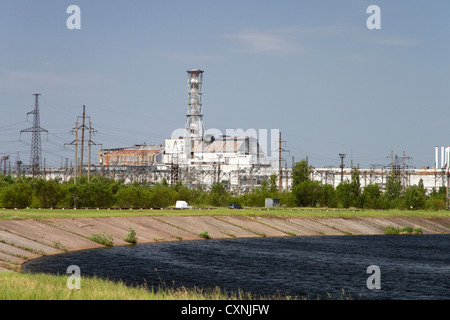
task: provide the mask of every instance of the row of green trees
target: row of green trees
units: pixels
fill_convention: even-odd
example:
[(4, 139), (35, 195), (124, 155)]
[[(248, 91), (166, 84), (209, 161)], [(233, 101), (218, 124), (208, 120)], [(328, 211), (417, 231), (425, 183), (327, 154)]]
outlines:
[(350, 180), (346, 180), (335, 187), (311, 179), (312, 169), (304, 159), (293, 166), (293, 179), (291, 191), (278, 192), (276, 175), (272, 175), (268, 180), (264, 180), (261, 187), (255, 188), (249, 193), (238, 195), (231, 194), (224, 183), (215, 183), (210, 190), (206, 191), (201, 188), (190, 188), (180, 183), (171, 186), (165, 181), (153, 185), (136, 183), (127, 185), (123, 182), (98, 176), (92, 176), (89, 184), (84, 177), (75, 185), (73, 181), (63, 182), (57, 179), (34, 179), (27, 177), (14, 178), (10, 176), (0, 176), (0, 206), (8, 207), (77, 208), (91, 207), (106, 208), (112, 207), (131, 208), (169, 207), (174, 205), (177, 200), (184, 200), (193, 206), (202, 207), (210, 206), (219, 207), (225, 206), (231, 203), (237, 203), (245, 207), (264, 207), (266, 198), (280, 198), (281, 206), (292, 207), (316, 207), (347, 208), (351, 207), (369, 209), (427, 209), (438, 210), (445, 209), (446, 203), (446, 189), (444, 188), (427, 193), (422, 183), (403, 189), (400, 181), (393, 176), (388, 177), (384, 191), (377, 183), (361, 187), (358, 170), (354, 169)]
[(188, 199), (192, 199), (198, 191), (190, 189), (180, 184), (176, 186), (170, 187), (167, 183), (159, 184), (154, 186), (137, 184), (125, 185), (123, 181), (119, 181), (98, 176), (93, 176), (88, 184), (86, 177), (80, 178), (75, 186), (72, 179), (67, 182), (63, 182), (57, 179), (46, 180), (41, 178), (33, 179), (25, 177), (19, 178), (13, 178), (9, 176), (0, 176), (0, 206), (7, 207), (31, 207), (54, 208), (62, 207), (65, 208), (82, 208), (86, 207), (97, 208), (124, 207), (122, 208), (159, 207), (167, 207), (174, 204), (179, 198)]
[(400, 180), (393, 174), (388, 177), (383, 191), (378, 184), (370, 184), (364, 187), (360, 186), (360, 177), (358, 169), (354, 168), (350, 180), (346, 180), (341, 183), (335, 188), (331, 185), (327, 184), (323, 184), (310, 178), (312, 169), (304, 159), (294, 165), (292, 191), (296, 199), (297, 206), (316, 206), (337, 208), (347, 208), (351, 207), (369, 209), (422, 209), (441, 210), (446, 208), (446, 187), (441, 187), (437, 190), (433, 190), (428, 194), (421, 179), (418, 185), (414, 185), (404, 188)]
[[(246, 206), (264, 206), (265, 198), (279, 196), (272, 185), (269, 189), (269, 181), (264, 181), (261, 188), (255, 189), (252, 193), (239, 196), (234, 196), (229, 193), (224, 183), (216, 183), (208, 192), (200, 188), (190, 188), (180, 183), (170, 186), (165, 180), (154, 185), (133, 183), (128, 185), (123, 182), (99, 176), (93, 176), (88, 184), (86, 177), (80, 178), (75, 186), (72, 179), (65, 183), (57, 179), (48, 180), (41, 178), (34, 179), (27, 177), (14, 178), (10, 176), (0, 176), (0, 207), (23, 208), (27, 207), (36, 208), (83, 208), (87, 207), (94, 208), (157, 208), (173, 206), (177, 200), (184, 200), (192, 205), (200, 207), (210, 206), (217, 207), (225, 206), (231, 203), (240, 203)], [(296, 206), (291, 193), (286, 192), (281, 195), (282, 202), (289, 206)]]

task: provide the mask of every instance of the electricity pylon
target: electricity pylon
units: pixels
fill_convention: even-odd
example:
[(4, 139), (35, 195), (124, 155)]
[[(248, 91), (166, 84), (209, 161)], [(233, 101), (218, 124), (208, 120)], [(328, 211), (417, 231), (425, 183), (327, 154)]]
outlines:
[(34, 115), (33, 120), (33, 126), (27, 129), (21, 130), (20, 133), (31, 132), (32, 134), (31, 148), (30, 157), (30, 162), (31, 170), (33, 178), (40, 175), (40, 171), (42, 155), (41, 142), (41, 132), (49, 133), (47, 130), (40, 127), (39, 102), (38, 98), (40, 94), (33, 94), (35, 97), (35, 105), (34, 110), (27, 113), (27, 115), (32, 114)]

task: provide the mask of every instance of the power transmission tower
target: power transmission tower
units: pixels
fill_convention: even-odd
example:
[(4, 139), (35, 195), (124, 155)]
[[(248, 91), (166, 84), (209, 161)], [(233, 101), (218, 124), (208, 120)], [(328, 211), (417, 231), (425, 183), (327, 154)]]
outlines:
[(31, 132), (32, 134), (31, 148), (30, 157), (30, 162), (32, 174), (33, 178), (40, 175), (40, 171), (42, 155), (41, 142), (41, 132), (45, 132), (48, 134), (47, 130), (40, 127), (39, 104), (39, 94), (33, 94), (35, 97), (35, 105), (34, 110), (27, 113), (27, 115), (32, 114), (34, 115), (33, 120), (33, 127), (26, 129), (20, 131), (20, 133)]
[(407, 180), (406, 182), (407, 178), (406, 170), (408, 166), (405, 163), (406, 160), (410, 160), (413, 158), (411, 157), (407, 157), (405, 156), (405, 152), (403, 152), (403, 157), (402, 159), (397, 155), (394, 156), (394, 154), (392, 150), (390, 156), (391, 162), (390, 166), (392, 170), (392, 174), (394, 175), (395, 179), (398, 179), (402, 184), (404, 189), (406, 188)]

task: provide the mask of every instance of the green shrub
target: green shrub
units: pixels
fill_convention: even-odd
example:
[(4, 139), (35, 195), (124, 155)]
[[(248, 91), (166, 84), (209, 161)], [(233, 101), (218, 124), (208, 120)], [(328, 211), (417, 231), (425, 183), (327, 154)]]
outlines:
[(127, 235), (124, 240), (127, 242), (134, 244), (138, 243), (137, 242), (137, 238), (135, 230), (131, 227), (129, 229), (129, 233)]
[(167, 186), (158, 184), (156, 186), (150, 189), (148, 194), (150, 207), (160, 208), (164, 208), (175, 204), (177, 197), (176, 191)]
[(370, 184), (363, 188), (363, 189), (361, 197), (362, 201), (362, 204), (363, 208), (368, 209), (378, 209), (382, 208), (382, 202), (381, 195), (382, 195), (380, 186), (377, 184)]
[(400, 233), (405, 234), (412, 234), (413, 232), (413, 228), (410, 226), (406, 226), (400, 229)]
[(46, 180), (42, 178), (38, 178), (32, 183), (33, 191), (33, 200), (31, 205), (32, 207), (55, 208), (62, 199), (63, 194), (61, 190), (62, 190), (61, 185), (58, 180), (52, 179)]
[(397, 226), (387, 226), (384, 233), (388, 235), (396, 234), (400, 234), (400, 228)]
[(431, 210), (439, 211), (440, 210), (445, 210), (446, 206), (446, 202), (442, 199), (432, 198), (426, 201), (426, 209)]
[(406, 226), (401, 228), (397, 226), (387, 226), (384, 233), (387, 234), (423, 234), (422, 228), (418, 227), (413, 229), (411, 226)]
[(426, 199), (425, 190), (420, 186), (416, 185), (412, 185), (405, 190), (403, 197), (405, 201), (406, 207), (406, 209), (410, 210), (414, 210), (421, 209), (425, 208)]
[(209, 195), (210, 197), (209, 201), (210, 205), (219, 207), (222, 206), (226, 206), (228, 203), (229, 199), (229, 195), (223, 183), (219, 182), (220, 183), (215, 183), (212, 187)]
[(105, 232), (102, 232), (98, 233), (94, 233), (89, 239), (93, 241), (106, 246), (111, 247), (113, 246), (113, 238), (111, 234)]
[(209, 239), (211, 238), (207, 231), (202, 231), (204, 232), (200, 233), (200, 237), (204, 238), (205, 239)]
[(19, 181), (19, 182), (12, 184), (8, 186), (4, 187), (0, 195), (0, 201), (3, 206), (8, 207), (15, 207), (22, 208), (29, 207), (32, 201), (32, 188), (30, 183)]
[(151, 192), (146, 186), (142, 186), (138, 184), (134, 183), (133, 185), (126, 186), (122, 186), (116, 194), (115, 205), (120, 208), (146, 208), (151, 207), (151, 202), (150, 204), (151, 196)]

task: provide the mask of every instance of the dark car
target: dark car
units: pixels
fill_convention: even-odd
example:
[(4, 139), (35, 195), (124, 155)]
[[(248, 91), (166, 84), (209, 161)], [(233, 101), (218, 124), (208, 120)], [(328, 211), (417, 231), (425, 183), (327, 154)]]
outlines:
[(232, 204), (230, 205), (226, 208), (233, 209), (242, 209), (244, 208), (237, 204)]

